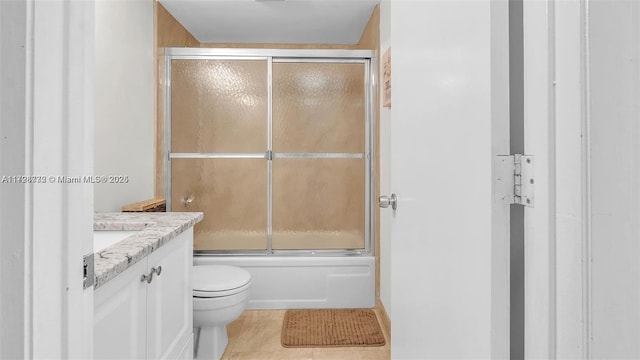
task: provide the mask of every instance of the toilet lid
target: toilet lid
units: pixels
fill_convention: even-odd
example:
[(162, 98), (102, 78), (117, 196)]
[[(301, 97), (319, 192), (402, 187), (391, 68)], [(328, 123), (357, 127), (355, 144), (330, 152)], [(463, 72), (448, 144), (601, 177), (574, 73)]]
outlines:
[(239, 267), (222, 265), (208, 265), (204, 266), (193, 266), (193, 288), (194, 296), (203, 297), (214, 297), (231, 295), (246, 289), (251, 280), (251, 276), (249, 272)]

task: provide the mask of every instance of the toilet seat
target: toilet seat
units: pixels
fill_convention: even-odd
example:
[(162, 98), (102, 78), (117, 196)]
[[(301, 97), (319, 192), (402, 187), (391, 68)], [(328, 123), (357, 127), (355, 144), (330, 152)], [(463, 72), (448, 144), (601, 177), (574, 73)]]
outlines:
[(251, 274), (247, 271), (238, 267), (223, 265), (208, 265), (204, 266), (193, 266), (193, 296), (203, 298), (211, 298), (228, 296), (242, 292), (249, 288), (251, 281)]

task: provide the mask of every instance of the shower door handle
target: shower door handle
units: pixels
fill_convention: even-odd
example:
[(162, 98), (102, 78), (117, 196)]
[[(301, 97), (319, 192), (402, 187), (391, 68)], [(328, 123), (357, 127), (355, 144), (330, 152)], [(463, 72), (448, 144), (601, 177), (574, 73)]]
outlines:
[(396, 194), (392, 194), (391, 197), (385, 196), (380, 196), (379, 199), (379, 206), (382, 208), (388, 208), (390, 205), (394, 211), (395, 210), (397, 209), (397, 198)]

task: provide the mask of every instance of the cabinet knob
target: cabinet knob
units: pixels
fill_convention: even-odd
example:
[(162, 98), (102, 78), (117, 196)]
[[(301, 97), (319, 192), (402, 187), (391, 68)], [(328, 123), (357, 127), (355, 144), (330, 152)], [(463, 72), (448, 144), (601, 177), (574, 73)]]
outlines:
[(151, 268), (151, 270), (149, 274), (144, 274), (141, 276), (141, 280), (142, 282), (146, 281), (148, 284), (152, 282), (154, 273), (159, 276), (161, 276), (160, 275), (162, 271), (162, 266), (158, 266), (157, 268)]
[(157, 268), (153, 268), (151, 269), (151, 273), (156, 273), (156, 275), (160, 276), (160, 275), (162, 271), (162, 266), (158, 266)]
[(141, 282), (142, 282), (146, 281), (148, 284), (152, 282), (153, 278), (153, 273), (154, 273), (153, 271), (148, 274), (149, 275), (143, 274), (141, 277)]

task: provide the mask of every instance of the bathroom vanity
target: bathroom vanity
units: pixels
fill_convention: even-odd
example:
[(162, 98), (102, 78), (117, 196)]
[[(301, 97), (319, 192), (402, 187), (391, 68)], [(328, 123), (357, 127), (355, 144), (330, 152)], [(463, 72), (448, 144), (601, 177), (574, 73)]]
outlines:
[(95, 215), (94, 226), (95, 256), (94, 331), (94, 359), (189, 359), (193, 358), (192, 309), (192, 289), (191, 285), (192, 263), (193, 226), (203, 218), (202, 213), (106, 213)]

